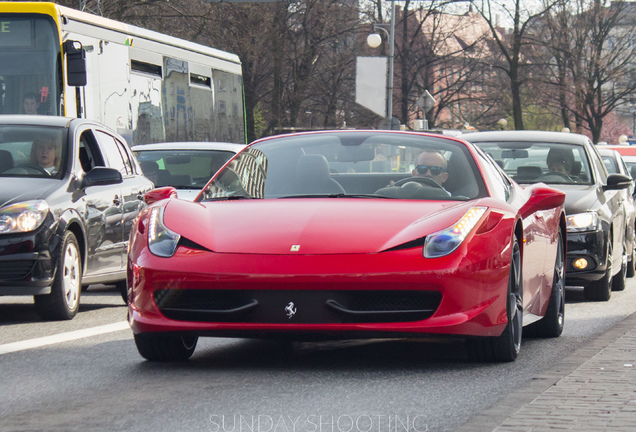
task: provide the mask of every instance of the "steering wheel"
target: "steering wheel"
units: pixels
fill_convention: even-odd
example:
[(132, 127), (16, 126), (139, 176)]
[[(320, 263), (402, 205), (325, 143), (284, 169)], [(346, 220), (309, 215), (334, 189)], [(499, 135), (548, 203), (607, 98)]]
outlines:
[(5, 171), (5, 173), (11, 173), (11, 171), (16, 170), (21, 168), (27, 170), (31, 170), (36, 171), (47, 176), (51, 175), (43, 168), (36, 164), (30, 163), (22, 163), (10, 169)]
[(393, 184), (397, 187), (400, 187), (409, 182), (416, 182), (425, 186), (433, 187), (441, 189), (444, 188), (432, 179), (424, 177), (410, 177), (398, 181)]
[(544, 174), (537, 178), (537, 180), (539, 180), (551, 177), (558, 177), (569, 182), (574, 182), (574, 181), (571, 177), (566, 174), (559, 172), (549, 172)]

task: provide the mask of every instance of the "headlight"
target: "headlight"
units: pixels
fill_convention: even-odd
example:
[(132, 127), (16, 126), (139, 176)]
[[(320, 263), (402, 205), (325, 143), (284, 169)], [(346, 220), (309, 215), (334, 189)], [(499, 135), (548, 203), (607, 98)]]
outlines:
[(464, 214), (458, 222), (448, 228), (426, 236), (423, 253), (424, 257), (429, 258), (435, 258), (444, 256), (449, 254), (456, 250), (475, 227), (488, 208), (485, 207), (474, 207)]
[(49, 211), (49, 206), (44, 200), (35, 200), (11, 205), (0, 209), (0, 233), (16, 233), (33, 231), (39, 227), (45, 219)]
[(180, 239), (180, 235), (168, 229), (163, 223), (163, 219), (164, 207), (157, 207), (152, 209), (148, 226), (148, 247), (153, 254), (162, 257), (171, 257), (175, 252)]
[(568, 232), (578, 232), (593, 231), (599, 229), (599, 222), (597, 214), (593, 212), (587, 212), (566, 216), (566, 227)]

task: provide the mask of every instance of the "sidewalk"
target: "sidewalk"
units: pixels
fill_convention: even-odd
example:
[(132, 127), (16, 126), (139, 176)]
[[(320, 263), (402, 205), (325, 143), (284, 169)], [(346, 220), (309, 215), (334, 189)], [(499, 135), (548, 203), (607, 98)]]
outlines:
[(457, 432), (527, 432), (550, 431), (605, 432), (636, 432), (636, 312), (584, 347), (580, 348), (552, 369), (534, 379), (525, 387), (511, 393), (502, 400), (464, 424)]

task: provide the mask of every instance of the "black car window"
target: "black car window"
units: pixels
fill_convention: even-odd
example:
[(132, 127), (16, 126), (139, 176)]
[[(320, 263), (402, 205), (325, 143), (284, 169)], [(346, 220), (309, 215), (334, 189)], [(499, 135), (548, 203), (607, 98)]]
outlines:
[(593, 165), (596, 166), (596, 170), (599, 176), (599, 182), (606, 184), (608, 172), (606, 167), (602, 160), (602, 159), (596, 147), (589, 141), (587, 147), (589, 150), (589, 156)]
[(101, 131), (94, 131), (98, 140), (100, 148), (105, 156), (110, 167), (119, 170), (123, 176), (132, 174), (132, 170), (130, 167), (130, 162), (126, 163), (122, 154), (122, 150), (119, 148), (118, 143), (114, 137)]
[(490, 155), (485, 153), (481, 148), (477, 148), (478, 155), (484, 160), (485, 166), (489, 173), (494, 185), (494, 189), (490, 195), (506, 201), (510, 200), (512, 187), (510, 182), (500, 166)]
[(97, 166), (105, 166), (104, 159), (101, 154), (95, 138), (91, 130), (86, 130), (80, 134), (79, 157), (80, 164), (84, 172), (88, 172), (93, 168)]

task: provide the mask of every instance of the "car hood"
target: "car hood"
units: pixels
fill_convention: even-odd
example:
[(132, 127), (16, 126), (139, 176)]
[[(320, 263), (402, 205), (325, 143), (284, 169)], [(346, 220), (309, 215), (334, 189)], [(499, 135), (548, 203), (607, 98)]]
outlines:
[(549, 186), (562, 191), (566, 194), (565, 207), (566, 215), (581, 213), (596, 209), (599, 204), (599, 194), (602, 194), (602, 190), (595, 185), (558, 185), (550, 184)]
[(323, 254), (376, 253), (419, 239), (430, 233), (446, 228), (458, 220), (474, 203), (450, 201), (408, 201), (383, 199), (314, 198), (310, 199), (293, 199), (226, 201), (194, 203), (176, 199), (167, 203), (164, 215), (164, 225), (193, 242), (219, 253), (281, 254)]
[(55, 188), (61, 183), (58, 179), (42, 178), (4, 177), (0, 177), (0, 207), (3, 207), (15, 203), (44, 198), (49, 194), (51, 190)]

